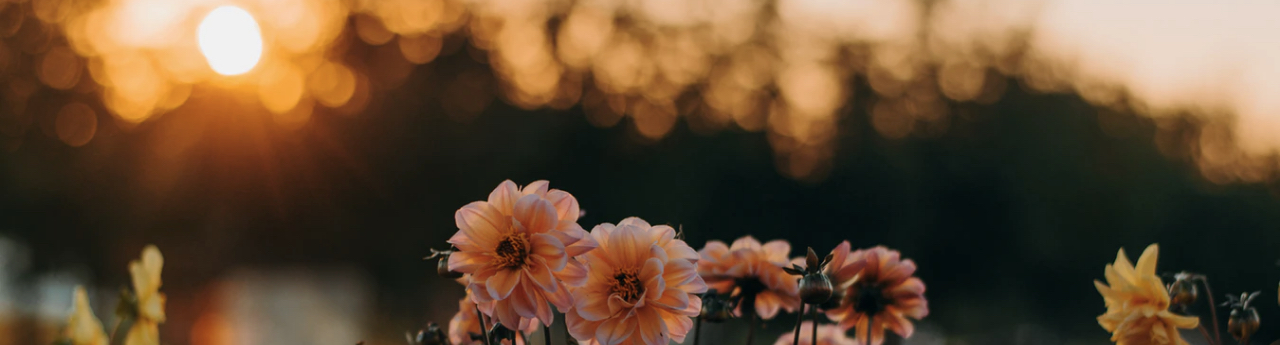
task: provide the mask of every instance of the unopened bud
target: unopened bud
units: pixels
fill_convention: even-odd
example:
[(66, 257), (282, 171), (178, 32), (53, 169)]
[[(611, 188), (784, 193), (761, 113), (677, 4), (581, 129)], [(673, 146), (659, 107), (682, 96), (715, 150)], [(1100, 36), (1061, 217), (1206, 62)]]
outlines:
[(1171, 299), (1171, 303), (1177, 305), (1188, 306), (1194, 304), (1198, 298), (1198, 290), (1197, 286), (1193, 281), (1186, 279), (1179, 279), (1169, 285), (1169, 294)]
[(1238, 340), (1248, 339), (1260, 328), (1260, 317), (1255, 308), (1249, 308), (1247, 309), (1235, 309), (1231, 312), (1228, 324), (1228, 331)]
[(821, 273), (811, 274), (803, 275), (799, 282), (799, 295), (803, 303), (808, 304), (821, 304), (830, 300), (834, 292), (833, 286), (827, 275)]

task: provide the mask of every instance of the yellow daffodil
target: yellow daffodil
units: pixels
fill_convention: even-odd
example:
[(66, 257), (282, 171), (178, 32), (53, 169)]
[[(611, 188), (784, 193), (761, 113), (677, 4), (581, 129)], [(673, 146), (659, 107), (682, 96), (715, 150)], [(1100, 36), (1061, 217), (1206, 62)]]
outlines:
[(1136, 267), (1130, 263), (1124, 250), (1120, 249), (1114, 264), (1110, 264), (1105, 267), (1106, 284), (1095, 280), (1095, 286), (1103, 297), (1108, 311), (1097, 318), (1102, 327), (1113, 334), (1111, 340), (1121, 345), (1173, 344), (1182, 345), (1188, 344), (1179, 333), (1178, 328), (1197, 328), (1199, 320), (1195, 317), (1177, 315), (1169, 311), (1170, 299), (1162, 281), (1155, 273), (1158, 254), (1158, 245), (1152, 243), (1143, 253), (1139, 259)]
[(72, 345), (108, 345), (108, 339), (103, 329), (101, 322), (95, 317), (91, 308), (84, 287), (77, 286), (74, 293), (74, 306), (65, 331), (66, 338), (70, 340)]
[(153, 245), (149, 245), (143, 250), (141, 259), (130, 262), (129, 268), (137, 300), (136, 316), (133, 325), (126, 336), (125, 345), (159, 345), (158, 324), (165, 322), (164, 305), (166, 296), (158, 291), (161, 286), (161, 271), (163, 264), (163, 257), (158, 249)]

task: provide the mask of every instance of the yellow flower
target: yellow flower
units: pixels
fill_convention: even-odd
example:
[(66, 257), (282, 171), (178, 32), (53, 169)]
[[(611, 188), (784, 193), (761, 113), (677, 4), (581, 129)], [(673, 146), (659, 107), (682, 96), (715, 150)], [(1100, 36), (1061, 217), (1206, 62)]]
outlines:
[(101, 322), (94, 316), (88, 300), (87, 295), (83, 287), (77, 286), (74, 293), (74, 305), (72, 313), (69, 319), (65, 335), (70, 340), (72, 345), (108, 345), (108, 340), (103, 329)]
[(1119, 251), (1114, 264), (1105, 266), (1105, 275), (1108, 285), (1095, 280), (1095, 286), (1103, 297), (1108, 311), (1097, 318), (1102, 327), (1113, 334), (1111, 340), (1121, 345), (1171, 344), (1184, 345), (1188, 344), (1179, 333), (1178, 328), (1194, 328), (1198, 326), (1199, 319), (1195, 317), (1177, 315), (1169, 311), (1170, 299), (1161, 279), (1155, 273), (1159, 245), (1151, 244), (1143, 253), (1139, 259), (1136, 267), (1130, 263), (1122, 247)]
[(137, 301), (137, 313), (133, 325), (126, 336), (125, 345), (159, 345), (158, 323), (163, 323), (165, 319), (164, 309), (165, 297), (159, 290), (161, 283), (160, 275), (163, 264), (163, 257), (158, 249), (153, 245), (148, 245), (143, 250), (141, 259), (130, 262), (129, 268)]

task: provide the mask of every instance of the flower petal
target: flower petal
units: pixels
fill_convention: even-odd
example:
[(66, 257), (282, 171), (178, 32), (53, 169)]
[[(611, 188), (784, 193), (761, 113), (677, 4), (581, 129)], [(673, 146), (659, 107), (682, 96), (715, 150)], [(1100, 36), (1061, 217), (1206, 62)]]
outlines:
[(549, 186), (549, 182), (545, 180), (538, 180), (531, 183), (527, 185), (521, 190), (521, 194), (526, 195), (536, 195), (541, 196), (545, 195), (548, 191)]
[(549, 268), (554, 271), (559, 271), (565, 267), (567, 259), (564, 246), (559, 239), (547, 233), (539, 233), (531, 236), (531, 240), (532, 254), (544, 259)]
[(577, 199), (570, 194), (561, 190), (550, 190), (545, 195), (545, 199), (552, 203), (557, 212), (558, 218), (562, 221), (577, 222), (581, 212)]
[(504, 233), (508, 232), (510, 227), (509, 217), (505, 216), (485, 202), (476, 201), (461, 208), (455, 213), (455, 223), (460, 232), (464, 233), (475, 246), (488, 250), (496, 247)]
[(569, 286), (575, 287), (579, 287), (587, 282), (588, 272), (586, 265), (576, 259), (569, 259), (563, 269), (554, 273), (557, 279)]
[(596, 330), (601, 322), (597, 321), (592, 321), (584, 319), (577, 313), (572, 311), (565, 314), (565, 320), (567, 325), (569, 335), (578, 340), (583, 341), (594, 338)]
[(654, 308), (638, 308), (636, 318), (637, 323), (636, 328), (642, 342), (647, 345), (665, 345), (670, 342), (666, 335), (666, 327), (661, 317)]
[(605, 291), (594, 290), (586, 290), (581, 293), (578, 298), (574, 298), (574, 308), (577, 314), (587, 321), (599, 321), (611, 317), (611, 312), (609, 306), (605, 300), (609, 298), (609, 294)]
[(553, 230), (558, 222), (555, 208), (551, 203), (537, 195), (525, 195), (516, 201), (513, 213), (513, 217), (517, 220), (531, 233), (544, 233)]
[(617, 345), (628, 339), (635, 332), (635, 324), (624, 318), (611, 318), (601, 322), (595, 333), (595, 339), (602, 345)]
[(448, 264), (448, 269), (452, 271), (464, 273), (472, 273), (489, 263), (490, 256), (475, 252), (460, 251), (456, 251), (449, 255)]
[(521, 194), (517, 185), (512, 180), (503, 180), (490, 194), (488, 198), (488, 203), (501, 213), (508, 215), (512, 214), (513, 207), (516, 200), (520, 198)]
[(788, 262), (788, 258), (790, 254), (791, 248), (790, 244), (784, 240), (774, 240), (765, 243), (762, 247), (768, 261), (775, 263), (784, 264)]
[(520, 270), (505, 269), (495, 270), (493, 275), (486, 280), (485, 284), (490, 297), (496, 300), (501, 300), (506, 299), (520, 282), (522, 274)]
[(522, 268), (524, 277), (528, 279), (536, 286), (540, 288), (544, 291), (551, 292), (557, 289), (557, 283), (550, 269), (545, 264), (539, 263), (531, 263)]

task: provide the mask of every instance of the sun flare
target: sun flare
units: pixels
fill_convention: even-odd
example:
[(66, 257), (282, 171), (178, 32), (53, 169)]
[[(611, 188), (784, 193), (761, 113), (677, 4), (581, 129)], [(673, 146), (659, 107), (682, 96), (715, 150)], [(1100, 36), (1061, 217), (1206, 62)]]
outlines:
[(256, 66), (262, 56), (263, 48), (263, 42), (258, 24), (251, 14), (241, 8), (233, 6), (223, 6), (213, 10), (202, 20), (197, 32), (199, 46), (210, 66), (215, 72), (224, 75), (239, 75), (247, 72)]

